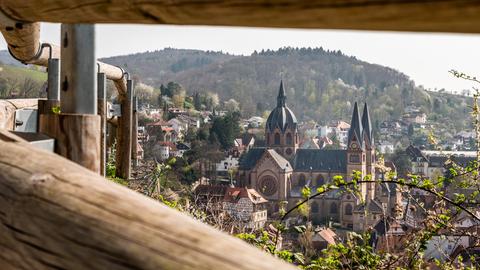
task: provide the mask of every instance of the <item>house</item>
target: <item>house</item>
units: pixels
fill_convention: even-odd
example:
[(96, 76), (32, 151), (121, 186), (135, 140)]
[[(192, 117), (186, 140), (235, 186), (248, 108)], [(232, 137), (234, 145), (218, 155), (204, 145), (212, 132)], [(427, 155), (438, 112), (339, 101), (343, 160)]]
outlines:
[(173, 142), (167, 141), (163, 141), (161, 142), (157, 142), (153, 148), (154, 155), (157, 160), (164, 161), (168, 159), (173, 156), (176, 151), (176, 146)]
[(230, 155), (226, 157), (218, 163), (216, 163), (216, 170), (219, 175), (225, 176), (229, 176), (229, 172), (232, 170), (236, 170), (238, 167), (239, 161), (239, 157), (235, 157), (231, 155)]
[(416, 147), (410, 144), (405, 151), (410, 158), (412, 163), (411, 172), (430, 179), (436, 179), (440, 176), (443, 176), (447, 170), (447, 163), (452, 162), (462, 167), (466, 167), (470, 163), (476, 160), (476, 151), (423, 151)]
[(320, 251), (325, 249), (330, 245), (335, 245), (336, 243), (337, 236), (334, 231), (329, 228), (315, 228), (315, 233), (312, 237), (312, 244), (314, 248)]
[(162, 120), (160, 120), (152, 123), (148, 123), (146, 126), (148, 135), (150, 140), (155, 142), (160, 141), (169, 141), (173, 142), (177, 140), (177, 135), (178, 133), (173, 129), (169, 123)]
[(178, 157), (183, 157), (184, 154), (191, 149), (189, 145), (190, 144), (184, 143), (177, 143), (176, 145), (177, 153), (175, 155)]
[(223, 201), (224, 210), (236, 221), (241, 223), (246, 228), (255, 229), (259, 229), (264, 227), (267, 220), (267, 211), (266, 204), (268, 201), (255, 190), (246, 188), (234, 187), (229, 187), (226, 191)]
[[(383, 208), (381, 204), (376, 200), (367, 200), (365, 203), (357, 205), (353, 211), (353, 231), (362, 232), (373, 226), (383, 217), (385, 213)], [(351, 211), (346, 213), (352, 213)]]
[(390, 154), (394, 152), (395, 148), (395, 147), (391, 142), (387, 141), (379, 141), (377, 145), (377, 147), (378, 151), (382, 154)]
[(373, 228), (372, 240), (374, 248), (378, 251), (393, 253), (401, 252), (404, 248), (407, 240), (407, 236), (408, 226), (403, 223), (403, 221), (389, 217), (389, 218), (381, 218)]

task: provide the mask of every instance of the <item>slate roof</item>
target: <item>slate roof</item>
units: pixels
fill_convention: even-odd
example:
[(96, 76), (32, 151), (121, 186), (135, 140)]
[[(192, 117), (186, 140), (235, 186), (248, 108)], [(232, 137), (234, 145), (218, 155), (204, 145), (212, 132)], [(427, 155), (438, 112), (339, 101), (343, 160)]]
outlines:
[(268, 149), (267, 151), (276, 162), (279, 166), (279, 167), (283, 169), (284, 168), (290, 170), (292, 170), (293, 169), (288, 160), (287, 160), (277, 152), (276, 151), (272, 149)]
[(362, 123), (358, 110), (358, 106), (356, 101), (354, 105), (354, 110), (352, 115), (351, 126), (348, 133), (348, 144), (349, 146), (351, 142), (354, 136), (354, 134), (357, 141), (358, 145), (363, 148), (364, 145), (363, 140), (362, 131), (363, 133)]
[(293, 161), (294, 170), (299, 171), (310, 171), (310, 167), (312, 171), (328, 171), (346, 173), (347, 169), (347, 154), (346, 150), (329, 150), (307, 149), (298, 149)]
[(427, 157), (423, 154), (419, 148), (412, 145), (410, 145), (406, 148), (405, 152), (410, 156), (412, 161), (416, 161), (418, 157), (422, 159), (420, 160), (424, 162), (427, 161)]
[(273, 109), (268, 118), (266, 124), (266, 126), (272, 133), (275, 128), (279, 128), (280, 130), (284, 131), (288, 128), (295, 129), (297, 128), (297, 120), (294, 114), (286, 105), (286, 97), (283, 85), (283, 80), (280, 85), (279, 93), (277, 99), (277, 105), (275, 109)]
[(239, 164), (239, 169), (242, 170), (249, 170), (253, 169), (258, 161), (266, 150), (266, 148), (261, 147), (263, 148), (258, 147), (260, 148), (253, 148), (246, 153), (240, 157)]
[(374, 143), (373, 139), (371, 122), (368, 108), (367, 103), (365, 103), (363, 112), (362, 117), (362, 121), (363, 133), (366, 138), (367, 138), (370, 145), (373, 145)]
[(365, 211), (365, 207), (367, 208), (367, 212), (370, 213), (383, 213), (383, 210), (381, 206), (377, 201), (373, 200), (367, 200), (369, 201), (365, 204), (361, 204), (355, 207), (354, 212), (363, 212)]

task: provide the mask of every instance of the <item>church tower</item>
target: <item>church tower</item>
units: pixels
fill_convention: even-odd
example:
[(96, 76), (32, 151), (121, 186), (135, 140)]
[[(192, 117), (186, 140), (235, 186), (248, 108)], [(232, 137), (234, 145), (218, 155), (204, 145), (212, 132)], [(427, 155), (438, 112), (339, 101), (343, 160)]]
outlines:
[[(347, 180), (351, 180), (353, 171), (357, 171), (361, 172), (362, 179), (367, 175), (366, 160), (366, 144), (364, 140), (364, 130), (358, 109), (357, 103), (355, 101), (354, 108), (351, 122), (351, 126), (348, 134), (347, 157)], [(367, 185), (361, 184), (361, 191), (362, 195), (365, 199), (367, 196)]]
[[(366, 174), (371, 176), (371, 180), (375, 180), (375, 155), (374, 138), (373, 138), (371, 122), (367, 103), (365, 103), (362, 115), (363, 139), (365, 143), (366, 167)], [(373, 199), (374, 197), (375, 183), (367, 183), (367, 196)]]
[(297, 119), (293, 113), (286, 105), (286, 96), (283, 81), (281, 81), (279, 91), (277, 98), (277, 106), (273, 109), (268, 118), (266, 124), (265, 138), (267, 147), (275, 150), (280, 154), (287, 159), (291, 159), (295, 154), (298, 148), (299, 142), (297, 123)]

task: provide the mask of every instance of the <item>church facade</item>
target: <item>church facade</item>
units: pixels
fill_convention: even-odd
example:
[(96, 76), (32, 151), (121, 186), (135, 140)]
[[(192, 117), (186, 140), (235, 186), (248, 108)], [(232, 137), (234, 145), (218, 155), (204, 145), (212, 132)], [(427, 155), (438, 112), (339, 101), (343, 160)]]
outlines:
[[(350, 181), (353, 171), (359, 171), (363, 176), (370, 175), (375, 181), (375, 148), (371, 125), (371, 121), (367, 104), (364, 105), (362, 116), (360, 115), (357, 104), (354, 105), (351, 126), (348, 136), (348, 144), (347, 149), (335, 150), (313, 149), (299, 149), (298, 123), (294, 114), (288, 107), (286, 103), (287, 99), (282, 81), (277, 98), (277, 105), (270, 114), (266, 122), (265, 133), (266, 147), (253, 148), (240, 159), (239, 174), (242, 185), (255, 189), (270, 201), (270, 213), (278, 212), (281, 204), (287, 204), (286, 208), (289, 209), (302, 199), (301, 191), (303, 187), (308, 186), (314, 190), (318, 187), (332, 180), (334, 176), (339, 175)], [(352, 194), (333, 191), (310, 201), (310, 219), (315, 223), (326, 223), (330, 221), (338, 223), (343, 227), (354, 229), (354, 221), (360, 217), (353, 218), (357, 210), (366, 207), (378, 210), (383, 208), (381, 202), (375, 200), (375, 184), (361, 184), (361, 195), (367, 205), (360, 205), (361, 200)]]

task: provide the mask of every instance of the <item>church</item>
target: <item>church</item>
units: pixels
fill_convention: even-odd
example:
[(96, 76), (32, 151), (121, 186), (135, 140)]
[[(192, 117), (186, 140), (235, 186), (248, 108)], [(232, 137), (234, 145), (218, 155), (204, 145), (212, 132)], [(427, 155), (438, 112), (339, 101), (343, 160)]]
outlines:
[[(303, 187), (308, 186), (313, 190), (329, 181), (338, 175), (343, 176), (345, 180), (350, 180), (353, 171), (359, 171), (363, 176), (370, 175), (375, 181), (375, 147), (368, 107), (365, 103), (361, 116), (356, 102), (353, 108), (351, 127), (349, 131), (347, 149), (334, 150), (316, 149), (299, 149), (298, 123), (294, 113), (288, 108), (284, 86), (282, 80), (277, 98), (277, 105), (271, 112), (266, 122), (265, 133), (266, 147), (257, 147), (250, 150), (241, 158), (239, 166), (239, 177), (242, 185), (255, 189), (270, 201), (269, 214), (278, 212), (281, 204), (287, 204), (286, 209), (292, 208), (296, 203), (302, 199), (301, 191)], [(361, 195), (367, 205), (360, 205), (361, 199), (350, 193), (342, 193), (337, 190), (328, 192), (324, 196), (320, 196), (310, 202), (310, 217), (313, 222), (319, 224), (325, 224), (330, 221), (338, 223), (345, 228), (354, 229), (354, 224), (362, 217), (366, 206), (369, 212), (380, 217), (385, 208), (390, 208), (375, 197), (376, 188), (374, 183), (361, 184)], [(358, 211), (357, 218), (353, 218)]]

